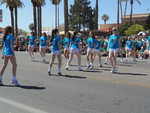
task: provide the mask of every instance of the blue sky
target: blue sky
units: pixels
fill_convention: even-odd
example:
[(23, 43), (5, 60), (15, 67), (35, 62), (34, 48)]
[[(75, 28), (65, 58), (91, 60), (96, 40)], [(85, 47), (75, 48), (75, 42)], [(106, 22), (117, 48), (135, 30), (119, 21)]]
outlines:
[[(115, 23), (116, 21), (117, 13), (116, 15), (117, 5), (117, 0), (99, 0), (99, 6), (100, 4), (99, 13), (99, 24), (101, 24), (104, 22), (101, 20), (101, 16), (104, 14), (105, 14), (109, 15), (110, 19), (109, 19), (108, 23)], [(24, 7), (19, 9), (18, 14), (19, 12), (18, 19), (19, 23), (19, 28), (21, 28), (29, 32), (28, 25), (33, 22), (32, 11), (32, 7), (31, 0), (22, 0), (24, 4)], [(50, 0), (46, 0), (46, 4), (43, 8), (43, 27), (54, 27), (55, 23), (54, 20), (55, 14), (54, 7), (51, 3)], [(140, 0), (142, 4), (142, 5), (135, 3), (134, 8), (134, 13), (150, 13), (150, 0)], [(4, 22), (0, 23), (0, 27), (4, 27), (8, 25), (10, 25), (10, 15), (9, 10), (5, 7), (7, 6), (3, 5), (1, 7), (0, 5), (0, 9), (3, 9), (3, 21)], [(64, 19), (63, 15), (64, 13), (63, 6), (63, 2), (61, 2), (60, 5), (60, 24), (62, 24), (64, 23)], [(95, 7), (95, 0), (90, 0), (93, 7)], [(74, 0), (67, 0), (69, 1), (69, 5), (73, 3)], [(128, 15), (130, 11), (130, 6), (128, 3), (128, 13), (127, 11)]]

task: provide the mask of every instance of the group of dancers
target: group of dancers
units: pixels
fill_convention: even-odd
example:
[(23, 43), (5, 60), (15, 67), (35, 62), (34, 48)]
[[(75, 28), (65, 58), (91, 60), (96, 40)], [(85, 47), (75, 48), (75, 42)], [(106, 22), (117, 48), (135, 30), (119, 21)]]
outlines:
[[(122, 42), (122, 38), (119, 35), (116, 29), (112, 29), (112, 34), (107, 38), (106, 37), (101, 39), (100, 36), (97, 35), (93, 32), (89, 32), (89, 33), (88, 37), (84, 40), (86, 44), (86, 51), (87, 65), (87, 69), (91, 70), (94, 68), (94, 64), (93, 64), (96, 57), (97, 55), (99, 59), (99, 67), (103, 67), (103, 63), (101, 59), (103, 52), (108, 53), (108, 57), (106, 57), (106, 59), (110, 64), (112, 67), (111, 73), (115, 73), (118, 71), (117, 60), (118, 53), (121, 53), (122, 49), (126, 51), (126, 57), (127, 59), (129, 55), (132, 56), (135, 61), (137, 49), (139, 51), (140, 51), (145, 48), (145, 43), (146, 45), (146, 49), (144, 49), (148, 51), (148, 54), (150, 54), (150, 36), (147, 38), (138, 40), (133, 38), (129, 37), (125, 40), (125, 43)], [(62, 63), (62, 49), (63, 47), (63, 52), (66, 59), (66, 64), (65, 69), (68, 70), (70, 69), (70, 65), (75, 54), (77, 57), (78, 69), (79, 71), (83, 71), (81, 64), (81, 51), (83, 48), (81, 47), (81, 43), (83, 42), (81, 34), (77, 32), (75, 32), (72, 34), (68, 32), (66, 33), (64, 38), (61, 37), (58, 29), (54, 29), (53, 31), (52, 29), (52, 34), (50, 40), (48, 38), (46, 34), (47, 33), (42, 33), (42, 35), (39, 39), (39, 51), (42, 58), (43, 62), (46, 62), (46, 57), (45, 59), (46, 54), (46, 50), (49, 45), (50, 47), (51, 55), (48, 68), (48, 75), (50, 76), (52, 73), (52, 69), (56, 56), (58, 61), (57, 66), (57, 73), (58, 75), (62, 75), (61, 69)], [(3, 85), (3, 74), (6, 68), (9, 61), (9, 59), (12, 65), (12, 84), (16, 85), (20, 85), (16, 77), (17, 64), (16, 61), (15, 53), (13, 47), (13, 43), (14, 45), (15, 38), (12, 34), (12, 28), (13, 27), (9, 26), (5, 28), (5, 30), (3, 38), (3, 42), (2, 57), (4, 61), (3, 65), (0, 71), (0, 85)], [(36, 37), (33, 31), (28, 38), (28, 51), (30, 56), (33, 61), (34, 58), (34, 52)]]

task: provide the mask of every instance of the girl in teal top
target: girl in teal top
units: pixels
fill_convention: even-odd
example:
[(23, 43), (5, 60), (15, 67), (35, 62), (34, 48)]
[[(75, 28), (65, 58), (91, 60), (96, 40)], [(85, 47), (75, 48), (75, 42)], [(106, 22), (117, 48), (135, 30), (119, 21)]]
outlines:
[(52, 57), (51, 55), (51, 61), (50, 59), (48, 71), (49, 77), (51, 74), (51, 70), (54, 63), (56, 56), (58, 60), (58, 73), (56, 74), (61, 75), (62, 75), (61, 72), (61, 62), (62, 64), (61, 52), (60, 45), (61, 47), (60, 41), (61, 43), (61, 37), (60, 37), (58, 29), (54, 29), (52, 32), (51, 47), (51, 53)]
[(12, 84), (16, 85), (17, 86), (19, 85), (18, 80), (16, 78), (16, 74), (17, 66), (15, 54), (13, 48), (13, 43), (15, 39), (13, 35), (12, 34), (12, 28), (13, 27), (9, 26), (5, 28), (5, 31), (3, 39), (3, 54), (2, 52), (3, 56), (4, 62), (2, 67), (0, 71), (0, 85), (3, 85), (3, 75), (9, 61), (9, 59), (12, 65)]

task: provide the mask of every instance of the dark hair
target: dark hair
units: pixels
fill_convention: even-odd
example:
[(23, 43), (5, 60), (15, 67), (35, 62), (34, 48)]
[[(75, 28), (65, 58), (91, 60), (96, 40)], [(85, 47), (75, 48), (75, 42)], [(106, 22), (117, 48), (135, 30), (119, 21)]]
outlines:
[(32, 34), (30, 35), (35, 36), (35, 33), (33, 32), (30, 33)]
[(68, 32), (64, 35), (68, 38), (72, 37), (71, 36), (71, 33), (69, 32)]
[(7, 26), (5, 29), (4, 36), (3, 37), (3, 41), (7, 40), (6, 39), (6, 36), (9, 34), (11, 34), (13, 29), (12, 28), (11, 26)]
[(77, 33), (78, 32), (74, 32), (72, 39), (72, 41), (76, 41), (75, 40)]
[(47, 37), (47, 35), (44, 31), (44, 33), (42, 33), (42, 36)]
[(52, 32), (51, 38), (51, 42), (52, 42), (54, 38), (59, 31), (58, 29), (53, 29)]

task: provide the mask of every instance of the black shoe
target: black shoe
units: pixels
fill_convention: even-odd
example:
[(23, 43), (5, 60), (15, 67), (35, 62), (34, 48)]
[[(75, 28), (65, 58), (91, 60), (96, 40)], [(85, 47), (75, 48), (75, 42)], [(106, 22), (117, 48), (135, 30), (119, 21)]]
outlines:
[(51, 72), (49, 70), (48, 75), (51, 76)]
[(2, 81), (0, 81), (0, 86), (3, 86), (4, 85)]
[(100, 67), (102, 68), (103, 67), (101, 63)]
[(56, 75), (61, 76), (62, 76), (62, 73), (60, 72)]

